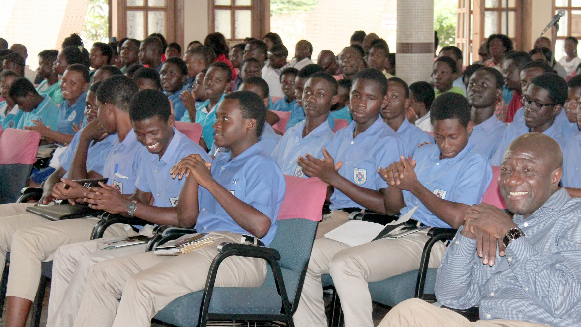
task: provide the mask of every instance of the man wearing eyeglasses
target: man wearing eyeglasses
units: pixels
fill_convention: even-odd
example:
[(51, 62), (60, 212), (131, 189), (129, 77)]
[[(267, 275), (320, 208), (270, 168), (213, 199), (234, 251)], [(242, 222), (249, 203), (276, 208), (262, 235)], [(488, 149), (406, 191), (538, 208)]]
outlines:
[[(565, 109), (569, 122), (577, 124), (577, 133), (567, 140), (567, 145), (564, 154), (563, 172), (562, 185), (568, 188), (572, 188), (581, 189), (581, 161), (578, 159), (581, 158), (581, 133), (579, 133), (581, 122), (581, 74), (572, 78), (569, 82), (569, 96), (567, 101), (565, 104)], [(577, 190), (579, 193), (581, 196), (581, 190)]]
[(524, 107), (524, 121), (515, 121), (509, 125), (504, 134), (503, 139), (496, 151), (491, 160), (492, 165), (499, 166), (501, 162), (504, 151), (513, 140), (520, 136), (530, 132), (535, 132), (542, 133), (553, 138), (560, 146), (562, 150), (565, 150), (566, 144), (561, 131), (554, 123), (555, 119), (562, 109), (568, 97), (568, 90), (566, 80), (553, 73), (545, 73), (533, 79), (532, 82), (524, 92), (522, 100)]

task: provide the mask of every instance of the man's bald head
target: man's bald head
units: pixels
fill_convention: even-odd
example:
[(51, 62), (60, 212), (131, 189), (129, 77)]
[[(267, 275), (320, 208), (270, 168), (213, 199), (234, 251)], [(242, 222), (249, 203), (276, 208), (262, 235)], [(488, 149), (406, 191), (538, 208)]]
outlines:
[(334, 54), (331, 50), (322, 50), (319, 55), (317, 60), (317, 64), (325, 69), (326, 72), (332, 75), (334, 75), (338, 67), (338, 66), (335, 55)]
[(511, 212), (522, 215), (526, 218), (532, 214), (544, 204), (559, 188), (559, 184), (562, 174), (563, 154), (557, 142), (549, 136), (539, 133), (528, 133), (519, 137), (512, 142), (504, 153), (498, 184), (500, 192)]

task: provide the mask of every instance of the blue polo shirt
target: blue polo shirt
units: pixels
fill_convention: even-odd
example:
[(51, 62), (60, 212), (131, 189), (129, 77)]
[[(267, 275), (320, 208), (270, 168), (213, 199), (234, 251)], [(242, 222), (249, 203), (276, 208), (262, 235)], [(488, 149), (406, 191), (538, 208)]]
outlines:
[(158, 154), (151, 154), (144, 146), (143, 149), (142, 159), (136, 181), (136, 188), (144, 192), (148, 192), (152, 194), (154, 199), (153, 206), (160, 207), (173, 207), (177, 206), (180, 191), (186, 179), (171, 178), (170, 171), (180, 160), (192, 154), (198, 154), (206, 161), (211, 161), (210, 156), (196, 143), (187, 138), (186, 136), (174, 128), (174, 135), (160, 160)]
[[(258, 142), (258, 144), (264, 151), (270, 155), (274, 150), (279, 142), (282, 136), (275, 133), (273, 129), (269, 124), (265, 122), (264, 125), (262, 134)], [(218, 151), (225, 152), (229, 151), (229, 149), (223, 148), (218, 148), (214, 142), (209, 153), (215, 156)]]
[[(529, 127), (526, 126), (524, 120), (516, 122), (514, 120), (506, 129), (502, 141), (499, 146), (496, 150), (495, 153), (490, 161), (491, 165), (496, 166), (500, 166), (502, 161), (503, 156), (505, 151), (513, 140), (522, 135), (529, 133)], [(560, 146), (563, 152), (566, 146), (566, 143), (562, 136), (561, 131), (554, 124), (544, 132), (542, 133), (553, 138)]]
[(86, 101), (87, 91), (80, 95), (80, 96), (75, 103), (71, 106), (69, 101), (67, 100), (63, 102), (59, 105), (58, 121), (57, 126), (57, 131), (61, 133), (70, 134), (74, 134), (73, 128), (73, 124), (79, 126), (82, 124), (84, 117), (84, 113)]
[(291, 114), (287, 123), (286, 128), (287, 130), (292, 127), (305, 120), (305, 114), (303, 108), (296, 103), (296, 100), (290, 109), (291, 113)]
[(412, 124), (405, 118), (402, 124), (397, 131), (397, 132), (405, 143), (407, 152), (408, 155), (413, 156), (415, 152), (418, 148), (418, 144), (424, 143), (425, 142), (434, 144), (435, 142), (433, 137), (429, 134), (418, 127)]
[(288, 100), (288, 98), (285, 94), (284, 98), (279, 100), (273, 104), (272, 109), (272, 110), (277, 111), (291, 111), (291, 107), (295, 104), (296, 104), (296, 99), (295, 99), (289, 103)]
[(35, 108), (32, 111), (28, 112), (23, 111), (21, 116), (17, 123), (16, 128), (19, 129), (23, 129), (28, 126), (36, 126), (31, 120), (40, 120), (44, 125), (48, 127), (52, 130), (57, 130), (58, 119), (59, 111), (59, 107), (47, 96), (45, 96), (45, 99)]
[[(90, 146), (88, 149), (86, 162), (87, 166), (87, 171), (93, 171), (102, 175), (103, 173), (105, 162), (113, 146), (118, 143), (118, 136), (114, 133), (113, 135), (109, 135), (103, 140), (99, 142), (92, 141)], [(79, 130), (74, 136), (71, 142), (65, 150), (60, 155), (58, 159), (61, 167), (65, 170), (69, 171), (75, 152), (79, 142), (82, 130)]]
[[(354, 121), (348, 126), (337, 132), (327, 148), (335, 163), (342, 161), (343, 165), (338, 171), (340, 175), (359, 186), (375, 190), (387, 188), (387, 184), (377, 172), (380, 167), (387, 167), (394, 162), (400, 161), (400, 156), (408, 157), (405, 145), (398, 134), (382, 121), (379, 115), (377, 119), (365, 132), (361, 133), (354, 138), (353, 134), (355, 130), (356, 122)], [(331, 203), (330, 209), (334, 210), (353, 207), (364, 208), (336, 189), (330, 199)]]
[[(573, 123), (569, 122), (564, 109), (562, 109), (555, 119), (554, 125), (560, 130), (562, 135), (565, 140), (568, 140), (579, 132), (579, 127), (578, 129), (577, 123)], [(514, 118), (513, 123), (517, 121), (522, 121), (524, 124), (524, 107), (521, 107), (515, 114)]]
[(297, 164), (298, 156), (305, 157), (306, 153), (318, 159), (323, 159), (322, 148), (327, 146), (333, 140), (334, 134), (330, 128), (327, 121), (324, 122), (303, 138), (303, 133), (306, 121), (303, 121), (286, 131), (272, 155), (284, 174), (308, 178), (303, 173), (301, 167)]
[[(8, 128), (16, 128), (17, 125), (22, 115), (23, 111), (18, 108), (18, 105), (15, 105), (11, 111), (5, 116), (7, 117), (0, 117), (0, 121), (2, 129), (3, 130), (7, 129)], [(5, 110), (7, 106), (6, 102), (5, 101), (0, 103), (0, 110)]]
[[(273, 159), (256, 144), (230, 161), (230, 152), (220, 152), (212, 163), (211, 170), (212, 177), (222, 186), (232, 193), (235, 197), (256, 209), (270, 218), (271, 224), (268, 232), (261, 240), (267, 246), (271, 243), (277, 228), (276, 219), (285, 194), (285, 181), (284, 176)], [(198, 196), (199, 204), (199, 213), (196, 224), (196, 231), (205, 233), (213, 231), (227, 231), (244, 234), (250, 234), (233, 220), (207, 189), (200, 187)]]
[[(203, 128), (202, 137), (206, 143), (207, 147), (211, 148), (214, 141), (214, 130), (213, 125), (217, 120), (216, 116), (216, 112), (217, 108), (226, 95), (224, 93), (214, 108), (210, 109), (208, 108), (209, 104), (209, 100), (207, 100), (196, 107), (196, 121), (194, 122), (201, 124)], [(189, 114), (184, 114), (181, 121), (186, 122), (190, 122)]]
[(109, 179), (108, 185), (114, 184), (115, 187), (123, 194), (133, 194), (135, 191), (135, 184), (141, 161), (143, 151), (145, 148), (137, 140), (132, 128), (123, 141), (120, 144), (117, 139), (106, 160), (102, 176)]
[(581, 133), (578, 133), (567, 141), (566, 149), (564, 153), (563, 174), (561, 182), (564, 187), (568, 187), (581, 188), (581, 170), (580, 172), (581, 164)]
[(180, 97), (179, 98), (180, 94), (188, 89), (188, 85), (184, 84), (182, 88), (174, 93), (172, 94), (165, 92), (172, 104), (174, 112), (175, 120), (180, 121), (184, 115), (187, 111)]
[(474, 144), (475, 148), (489, 160), (491, 159), (498, 147), (499, 147), (507, 127), (504, 123), (497, 119), (496, 115), (492, 115), (490, 118), (478, 125), (474, 126), (471, 134), (469, 140)]
[[(454, 158), (440, 160), (440, 151), (436, 144), (432, 144), (423, 146), (417, 150), (414, 159), (416, 163), (415, 171), (419, 182), (433, 193), (444, 200), (471, 205), (480, 203), (492, 179), (492, 170), (487, 158), (480, 153), (470, 141), (465, 148)], [(419, 208), (413, 213), (413, 218), (427, 225), (434, 227), (451, 228), (450, 226), (431, 213), (418, 198), (408, 191), (403, 191), (405, 206), (399, 213), (405, 214), (416, 206)]]

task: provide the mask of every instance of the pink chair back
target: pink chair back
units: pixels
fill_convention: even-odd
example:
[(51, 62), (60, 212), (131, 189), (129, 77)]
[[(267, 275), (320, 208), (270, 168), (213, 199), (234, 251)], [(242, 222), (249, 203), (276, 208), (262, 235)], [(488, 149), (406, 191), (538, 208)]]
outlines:
[(347, 120), (345, 119), (336, 119), (335, 117), (334, 121), (334, 125), (333, 132), (335, 132), (335, 133), (339, 130), (343, 128), (348, 126), (349, 124)]
[(435, 135), (435, 133), (433, 132), (428, 132), (433, 138)]
[(327, 185), (317, 178), (301, 178), (293, 176), (285, 175), (286, 187), (285, 196), (278, 215), (277, 220), (297, 218), (303, 218), (314, 221), (320, 221), (322, 218), (322, 208), (326, 197), (327, 189)]
[(500, 166), (492, 166), (493, 176), (491, 182), (484, 195), (481, 202), (493, 205), (501, 209), (507, 209), (506, 203), (500, 194), (498, 186), (498, 181), (500, 173)]
[(0, 139), (0, 164), (34, 164), (37, 157), (37, 152), (41, 136), (39, 132), (33, 131), (8, 128), (2, 132)]
[(277, 114), (280, 120), (275, 124), (271, 127), (276, 130), (284, 134), (286, 130), (286, 126), (290, 117), (291, 113), (290, 111), (276, 111), (272, 110), (273, 113)]
[(186, 122), (182, 122), (176, 121), (175, 124), (176, 129), (187, 136), (189, 139), (199, 144), (202, 133), (203, 128), (201, 124), (197, 123)]
[(281, 99), (283, 98), (281, 97), (271, 97), (272, 101), (273, 105), (274, 104)]

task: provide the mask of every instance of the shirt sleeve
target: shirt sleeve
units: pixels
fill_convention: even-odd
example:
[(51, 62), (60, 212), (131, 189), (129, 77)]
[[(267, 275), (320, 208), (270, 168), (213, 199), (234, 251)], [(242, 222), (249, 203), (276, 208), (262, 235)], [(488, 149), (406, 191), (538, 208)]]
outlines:
[(455, 184), (454, 195), (449, 201), (471, 205), (480, 203), (484, 194), (489, 186), (492, 179), (492, 169), (490, 165), (483, 156), (479, 155), (472, 158), (464, 165), (465, 169), (461, 174)]
[(58, 105), (54, 104), (50, 99), (49, 102), (43, 113), (43, 115), (41, 119), (44, 125), (50, 128), (51, 130), (55, 131), (57, 130), (58, 120), (59, 110)]
[(246, 196), (242, 201), (250, 205), (270, 218), (274, 222), (284, 195), (284, 178), (280, 170), (273, 160), (265, 160), (261, 158), (260, 161), (256, 161), (252, 164), (248, 166), (246, 173)]

